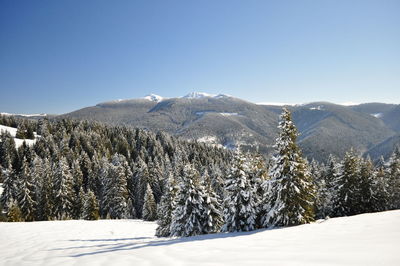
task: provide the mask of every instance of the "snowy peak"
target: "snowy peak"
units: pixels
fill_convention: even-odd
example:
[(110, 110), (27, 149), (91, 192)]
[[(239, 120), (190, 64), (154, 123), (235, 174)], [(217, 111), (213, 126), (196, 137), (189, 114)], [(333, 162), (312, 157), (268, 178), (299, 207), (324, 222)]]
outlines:
[(164, 98), (158, 95), (154, 94), (150, 94), (146, 96), (145, 95), (144, 99), (155, 102), (157, 102), (157, 103), (162, 101)]
[(230, 96), (223, 94), (212, 94), (201, 92), (192, 92), (180, 98), (194, 99), (205, 98), (219, 98), (230, 97)]

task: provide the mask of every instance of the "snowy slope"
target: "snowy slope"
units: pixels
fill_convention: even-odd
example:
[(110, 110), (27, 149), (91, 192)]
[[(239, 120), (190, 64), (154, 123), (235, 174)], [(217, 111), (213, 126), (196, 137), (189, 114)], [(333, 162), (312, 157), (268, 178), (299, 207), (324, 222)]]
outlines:
[(177, 239), (153, 237), (156, 223), (133, 220), (65, 221), (18, 223), (0, 223), (0, 265), (169, 265), (173, 266), (180, 265), (290, 265), (369, 265), (374, 266), (379, 265), (392, 266), (399, 265), (400, 257), (400, 226), (400, 211), (386, 212), (331, 219), (317, 223), (275, 230), (260, 230), (247, 233), (239, 233), (219, 234)]
[(20, 147), (23, 143), (25, 141), (27, 145), (32, 145), (36, 142), (36, 138), (39, 136), (34, 133), (35, 135), (35, 139), (31, 140), (32, 139), (21, 139), (15, 138), (17, 130), (16, 128), (0, 125), (0, 132), (3, 131), (9, 132), (14, 139), (17, 148)]

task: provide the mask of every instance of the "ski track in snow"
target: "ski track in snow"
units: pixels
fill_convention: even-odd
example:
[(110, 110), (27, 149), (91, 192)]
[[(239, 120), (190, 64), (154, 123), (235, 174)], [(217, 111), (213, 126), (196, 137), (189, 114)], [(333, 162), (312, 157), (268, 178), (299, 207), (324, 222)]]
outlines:
[(379, 265), (392, 266), (399, 265), (400, 257), (400, 210), (331, 219), (301, 226), (269, 230), (260, 230), (249, 232), (207, 235), (185, 238), (154, 238), (156, 223), (136, 220), (60, 221), (22, 223), (0, 223), (0, 265), (58, 265), (169, 265), (173, 266), (200, 265), (312, 265), (353, 265), (374, 266)]

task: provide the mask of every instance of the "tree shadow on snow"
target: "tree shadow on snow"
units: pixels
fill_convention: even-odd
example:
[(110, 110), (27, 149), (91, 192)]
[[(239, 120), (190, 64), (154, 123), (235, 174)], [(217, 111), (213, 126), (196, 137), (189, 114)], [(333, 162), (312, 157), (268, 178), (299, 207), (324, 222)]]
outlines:
[(87, 252), (81, 252), (77, 254), (71, 255), (68, 257), (80, 257), (113, 252), (131, 250), (139, 249), (148, 247), (165, 246), (189, 242), (200, 241), (205, 241), (215, 239), (221, 239), (237, 237), (250, 235), (266, 231), (280, 229), (278, 228), (274, 229), (262, 229), (246, 232), (221, 233), (202, 235), (189, 237), (171, 238), (142, 237), (132, 238), (121, 238), (99, 239), (72, 239), (67, 241), (78, 242), (109, 242), (104, 244), (88, 245), (84, 245), (72, 247), (61, 248), (51, 249), (54, 250), (67, 250), (82, 249), (99, 248), (96, 250), (91, 250)]

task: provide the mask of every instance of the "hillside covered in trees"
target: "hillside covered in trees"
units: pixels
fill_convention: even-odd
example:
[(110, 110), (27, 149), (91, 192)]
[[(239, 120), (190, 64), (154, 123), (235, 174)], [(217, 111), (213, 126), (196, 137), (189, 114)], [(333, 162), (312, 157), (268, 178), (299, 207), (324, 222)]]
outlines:
[(155, 233), (159, 236), (187, 236), (219, 232), (250, 231), (258, 228), (287, 226), (307, 223), (321, 218), (343, 216), (400, 208), (400, 151), (396, 150), (388, 161), (374, 165), (369, 158), (363, 158), (351, 149), (342, 160), (331, 156), (324, 165), (315, 161), (306, 162), (296, 142), (298, 133), (288, 110), (284, 109), (278, 129), (280, 133), (275, 145), (275, 155), (271, 158), (265, 158), (259, 154), (240, 153), (199, 143), (180, 140), (161, 132), (156, 134), (140, 129), (104, 125), (100, 123), (65, 119), (53, 121), (41, 120), (37, 122), (11, 117), (0, 117), (0, 124), (18, 128), (20, 138), (28, 137), (27, 132), (36, 132), (36, 142), (32, 145), (23, 144), (17, 150), (12, 136), (6, 132), (1, 132), (0, 153), (1, 181), (3, 185), (3, 192), (0, 199), (3, 220), (14, 221), (31, 221), (65, 219), (113, 219), (136, 218), (147, 220), (158, 220), (159, 227)]

